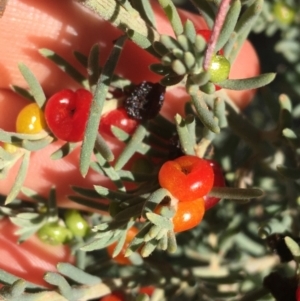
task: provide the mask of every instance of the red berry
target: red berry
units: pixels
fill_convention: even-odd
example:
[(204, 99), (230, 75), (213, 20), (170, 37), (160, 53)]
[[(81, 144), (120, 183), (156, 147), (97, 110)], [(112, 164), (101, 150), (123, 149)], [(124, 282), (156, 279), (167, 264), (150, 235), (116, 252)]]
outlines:
[(45, 109), (45, 118), (49, 128), (55, 136), (59, 139), (64, 140), (70, 142), (75, 142), (82, 141), (84, 137), (84, 133), (93, 96), (92, 97), (92, 93), (84, 89), (79, 89), (74, 92), (74, 91), (68, 89), (58, 92), (48, 99)]
[(129, 229), (127, 233), (125, 242), (123, 247), (121, 251), (117, 256), (113, 257), (113, 253), (115, 248), (117, 244), (117, 242), (115, 242), (107, 247), (107, 251), (110, 257), (114, 259), (113, 260), (122, 265), (126, 265), (131, 264), (131, 262), (129, 258), (124, 256), (127, 248), (131, 242), (135, 237), (137, 234), (139, 230), (137, 228), (133, 227)]
[(208, 193), (211, 189), (213, 185), (214, 177), (213, 169), (207, 161), (196, 156), (186, 155), (187, 156), (182, 156), (172, 161), (168, 161), (163, 164), (160, 170), (158, 175), (160, 186), (166, 189), (175, 197), (180, 201), (183, 202), (193, 201), (194, 200), (202, 197)]
[(155, 287), (153, 286), (144, 286), (146, 287), (142, 287), (139, 289), (139, 293), (142, 294), (146, 294), (150, 297), (151, 297), (155, 289)]
[(117, 292), (113, 292), (109, 295), (105, 296), (98, 301), (124, 301), (125, 299), (125, 297), (123, 293), (121, 292), (115, 291)]
[[(225, 185), (225, 181), (221, 167), (216, 161), (212, 160), (207, 160), (211, 166), (213, 170), (214, 174), (214, 178), (213, 187), (224, 187)], [(206, 211), (216, 205), (220, 200), (220, 198), (209, 196), (206, 195), (202, 198), (204, 198), (205, 204), (205, 209)]]
[(104, 134), (104, 133), (113, 137), (114, 137), (114, 135), (111, 130), (111, 126), (115, 126), (121, 129), (127, 133), (129, 134), (133, 134), (138, 125), (137, 121), (129, 117), (125, 109), (123, 108), (118, 108), (116, 109), (111, 111), (102, 116), (101, 119), (99, 129), (99, 133)]

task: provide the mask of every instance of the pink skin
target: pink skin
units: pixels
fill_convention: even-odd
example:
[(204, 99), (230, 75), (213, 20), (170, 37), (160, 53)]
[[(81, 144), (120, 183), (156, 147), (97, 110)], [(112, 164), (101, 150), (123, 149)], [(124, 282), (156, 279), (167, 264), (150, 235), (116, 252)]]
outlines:
[[(83, 69), (72, 56), (72, 51), (77, 50), (87, 55), (92, 45), (99, 41), (101, 48), (101, 59), (103, 64), (112, 46), (112, 41), (120, 35), (120, 31), (80, 6), (76, 1), (68, 0), (37, 1), (33, 0), (9, 0), (4, 16), (0, 20), (1, 25), (0, 36), (0, 72), (1, 76), (0, 87), (0, 111), (5, 113), (0, 116), (0, 128), (10, 131), (15, 131), (15, 122), (18, 112), (29, 102), (10, 91), (10, 85), (13, 84), (25, 87), (27, 86), (18, 69), (17, 64), (22, 61), (33, 71), (41, 83), (48, 97), (63, 89), (77, 89), (81, 87), (48, 60), (43, 58), (38, 52), (38, 48), (49, 48), (60, 54), (85, 74)], [(63, 142), (57, 141), (44, 149), (31, 154), (31, 159), (25, 186), (33, 189), (43, 196), (47, 196), (51, 187), (55, 184), (59, 205), (67, 207), (74, 207), (74, 204), (68, 201), (66, 196), (73, 193), (69, 185), (85, 186), (90, 188), (95, 184), (109, 186), (108, 180), (91, 171), (83, 180), (78, 170), (78, 157), (80, 149), (78, 148), (63, 160), (51, 161), (50, 156)], [(141, 50), (132, 43), (128, 42), (122, 55), (117, 71), (137, 83), (143, 80), (158, 81), (160, 77), (149, 71), (148, 65), (156, 61), (152, 56)], [(231, 70), (230, 78), (243, 78), (257, 75), (259, 71), (259, 64), (257, 56), (252, 46), (247, 41)], [(188, 97), (182, 88), (175, 88), (167, 93), (166, 102), (162, 110), (163, 114), (169, 118), (173, 118), (174, 114), (183, 111), (184, 104)], [(227, 92), (239, 107), (244, 107), (250, 102), (254, 92), (250, 91), (234, 92)], [(172, 35), (171, 29), (165, 19), (162, 11), (154, 1), (158, 28), (158, 32)], [(12, 168), (6, 179), (0, 181), (0, 193), (7, 194), (15, 180), (19, 164)], [(204, 21), (198, 16), (182, 11), (181, 15), (183, 19), (189, 18), (199, 29), (206, 28)], [(118, 153), (122, 146), (115, 143), (115, 139), (110, 141), (113, 151)], [(1, 262), (5, 262), (8, 254), (0, 252)], [(38, 268), (43, 265), (30, 259), (29, 262)], [(5, 224), (1, 220), (0, 227)], [(23, 275), (19, 269), (19, 276)], [(44, 270), (50, 269), (44, 266)], [(20, 258), (21, 254), (15, 256)], [(15, 269), (14, 273), (18, 274)]]

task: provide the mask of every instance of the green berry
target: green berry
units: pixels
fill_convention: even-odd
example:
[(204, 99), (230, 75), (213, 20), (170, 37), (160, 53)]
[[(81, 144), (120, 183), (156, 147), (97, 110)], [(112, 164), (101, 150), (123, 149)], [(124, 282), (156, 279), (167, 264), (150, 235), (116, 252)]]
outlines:
[(87, 222), (82, 216), (79, 211), (72, 209), (74, 210), (67, 210), (65, 216), (65, 223), (67, 227), (72, 233), (75, 236), (79, 237), (83, 237), (87, 234), (89, 230), (89, 226)]
[(54, 245), (60, 245), (64, 243), (72, 238), (72, 233), (68, 229), (63, 226), (60, 225), (56, 222), (53, 223), (49, 223), (45, 224), (42, 228), (41, 227), (37, 233), (37, 235), (40, 240), (47, 244)]
[(214, 55), (211, 60), (210, 65), (210, 66), (207, 71), (209, 72), (210, 76), (210, 81), (213, 83), (218, 83), (223, 81), (227, 79), (229, 75), (231, 65), (230, 64), (230, 63), (224, 56), (220, 55)]
[(281, 2), (276, 2), (273, 7), (273, 12), (276, 19), (283, 25), (288, 25), (292, 23), (294, 21), (295, 17), (295, 11), (289, 6)]

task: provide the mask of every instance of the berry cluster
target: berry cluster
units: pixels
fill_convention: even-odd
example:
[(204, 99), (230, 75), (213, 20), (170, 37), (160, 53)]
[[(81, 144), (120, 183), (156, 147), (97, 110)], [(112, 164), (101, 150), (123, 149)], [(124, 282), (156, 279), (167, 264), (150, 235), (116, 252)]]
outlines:
[(55, 222), (47, 223), (42, 227), (41, 227), (37, 233), (39, 239), (48, 244), (53, 245), (60, 245), (69, 241), (74, 237), (82, 237), (86, 236), (90, 228), (88, 223), (82, 216), (79, 211), (73, 209), (71, 210), (67, 210), (65, 214), (64, 223)]
[[(200, 223), (204, 215), (205, 211), (214, 206), (220, 199), (206, 195), (209, 193), (213, 186), (220, 187), (225, 185), (224, 179), (220, 167), (216, 162), (189, 155), (185, 155), (175, 159), (175, 160), (165, 162), (159, 171), (158, 178), (160, 186), (168, 190), (178, 201), (176, 212), (173, 218), (174, 232), (180, 232), (185, 231), (194, 227)], [(159, 212), (162, 206), (160, 204), (156, 211)]]
[[(44, 112), (34, 103), (28, 105), (22, 109), (17, 118), (16, 127), (16, 131), (19, 133), (34, 134), (39, 132), (48, 128), (56, 138), (69, 142), (78, 142), (83, 140), (86, 126), (93, 97), (91, 92), (84, 89), (80, 89), (73, 91), (69, 89), (65, 89), (54, 94), (47, 101), (45, 107)], [(114, 137), (112, 130), (112, 126), (117, 127), (129, 134), (133, 133), (138, 125), (139, 121), (154, 118), (159, 112), (164, 100), (165, 87), (160, 85), (147, 82), (143, 82), (134, 88), (130, 95), (125, 98), (124, 103), (124, 107), (119, 107), (103, 114), (101, 118), (99, 127), (98, 129), (99, 133), (108, 135)]]

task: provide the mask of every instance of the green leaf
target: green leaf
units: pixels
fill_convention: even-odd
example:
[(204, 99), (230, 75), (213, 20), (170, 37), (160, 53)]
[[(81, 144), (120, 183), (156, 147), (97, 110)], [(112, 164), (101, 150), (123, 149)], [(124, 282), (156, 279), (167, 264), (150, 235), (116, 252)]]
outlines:
[[(195, 132), (195, 128), (190, 130), (189, 131), (190, 127), (195, 127), (195, 121), (194, 119), (190, 119), (187, 123), (188, 117), (187, 117), (185, 121), (179, 114), (176, 114), (175, 119), (178, 134), (182, 150), (187, 155), (195, 155), (195, 151), (194, 149), (196, 142)], [(190, 115), (189, 114), (189, 118), (194, 118)]]
[(88, 89), (88, 86), (87, 79), (79, 72), (67, 61), (62, 57), (51, 50), (50, 49), (42, 48), (43, 49), (39, 49), (40, 54), (45, 57), (54, 62), (61, 70), (65, 72), (77, 82), (85, 88)]
[(236, 24), (241, 10), (241, 2), (238, 0), (236, 0), (231, 2), (230, 7), (227, 13), (226, 18), (221, 30), (217, 43), (216, 48), (215, 50), (218, 51), (224, 46), (229, 39), (231, 35), (231, 34), (234, 30)]
[(30, 156), (30, 152), (26, 151), (23, 156), (22, 158), (22, 162), (18, 172), (15, 180), (5, 200), (5, 205), (6, 205), (12, 202), (17, 196), (21, 190), (21, 189), (26, 178), (26, 176), (29, 164)]
[(27, 90), (23, 88), (16, 85), (11, 85), (11, 89), (16, 93), (21, 96), (31, 101), (34, 101), (34, 99), (30, 92)]
[(211, 196), (219, 198), (234, 199), (247, 199), (260, 197), (264, 195), (263, 191), (261, 189), (253, 188), (244, 188), (246, 189), (241, 188), (221, 187), (223, 188), (214, 187), (208, 195)]
[(148, 0), (132, 0), (132, 4), (134, 8), (138, 11), (143, 20), (147, 22), (151, 27), (156, 28), (156, 22), (153, 10)]
[(51, 156), (50, 156), (52, 160), (57, 160), (63, 158), (72, 152), (78, 145), (78, 143), (72, 143), (66, 142), (68, 143), (63, 144), (60, 148), (53, 153), (52, 152)]
[(57, 266), (57, 270), (63, 275), (69, 278), (78, 283), (87, 285), (91, 286), (102, 282), (100, 277), (95, 276), (91, 275), (73, 265), (69, 263), (58, 263)]
[(50, 136), (47, 136), (43, 138), (38, 140), (23, 140), (22, 143), (22, 147), (27, 150), (30, 151), (37, 151), (43, 149), (47, 146), (53, 142), (54, 138)]
[(31, 93), (34, 99), (39, 107), (42, 108), (46, 100), (46, 97), (41, 86), (39, 82), (32, 72), (30, 70), (25, 64), (20, 63), (18, 66), (20, 71), (21, 72), (29, 87)]
[(229, 79), (222, 82), (218, 83), (219, 86), (225, 89), (234, 90), (241, 90), (256, 89), (264, 86), (269, 84), (269, 83), (273, 81), (276, 75), (275, 73), (267, 73), (258, 76), (244, 79)]
[(133, 155), (136, 151), (139, 146), (147, 133), (145, 126), (141, 124), (142, 125), (139, 125), (135, 132), (132, 136), (130, 140), (125, 147), (122, 153), (120, 154), (115, 163), (115, 170), (121, 170), (123, 167)]
[(88, 171), (90, 164), (91, 155), (92, 155), (95, 143), (98, 133), (98, 129), (100, 121), (100, 117), (112, 77), (119, 58), (124, 44), (126, 40), (126, 36), (123, 36), (116, 41), (112, 51), (106, 63), (103, 68), (102, 72), (97, 84), (92, 104), (90, 110), (86, 128), (83, 142), (80, 155), (80, 171), (84, 178)]
[(183, 33), (183, 28), (181, 20), (179, 15), (175, 6), (171, 0), (158, 0), (171, 24), (175, 34), (177, 36)]
[(98, 44), (95, 44), (91, 49), (89, 55), (87, 63), (88, 78), (90, 87), (93, 88), (96, 84), (100, 75), (101, 70), (100, 69), (99, 63), (100, 49)]

